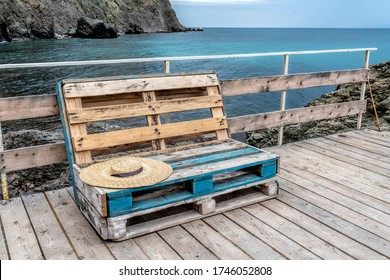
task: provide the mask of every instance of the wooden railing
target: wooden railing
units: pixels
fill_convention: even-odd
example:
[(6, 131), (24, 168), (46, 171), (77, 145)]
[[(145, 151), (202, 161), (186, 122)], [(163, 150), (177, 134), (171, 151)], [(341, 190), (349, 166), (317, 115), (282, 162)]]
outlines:
[[(349, 83), (363, 83), (362, 91), (365, 90), (365, 85), (368, 80), (368, 63), (369, 51), (374, 49), (356, 49), (360, 51), (365, 50), (366, 55), (363, 69), (342, 71), (321, 72), (276, 76), (226, 80), (221, 80), (221, 88), (223, 96), (231, 96), (278, 91), (285, 92), (289, 90)], [(236, 117), (228, 119), (231, 134), (246, 132), (264, 128), (279, 127), (290, 124), (294, 124), (317, 120), (321, 120), (359, 114), (360, 117), (366, 110), (366, 102), (363, 94), (360, 100), (356, 101), (286, 110), (282, 106), (280, 111)], [(5, 173), (64, 162), (68, 161), (64, 142), (2, 151), (4, 150), (0, 125), (0, 170), (2, 182), (3, 199), (8, 200), (8, 188)], [(57, 99), (55, 94), (22, 97), (0, 98), (0, 122), (46, 117), (59, 115)], [(170, 60), (164, 58), (165, 73), (169, 73)], [(0, 69), (21, 68), (17, 66), (10, 67), (0, 65)], [(286, 56), (292, 53), (272, 53)], [(285, 104), (285, 100), (281, 100), (281, 105)], [(315, 53), (322, 53), (322, 51), (315, 51)]]

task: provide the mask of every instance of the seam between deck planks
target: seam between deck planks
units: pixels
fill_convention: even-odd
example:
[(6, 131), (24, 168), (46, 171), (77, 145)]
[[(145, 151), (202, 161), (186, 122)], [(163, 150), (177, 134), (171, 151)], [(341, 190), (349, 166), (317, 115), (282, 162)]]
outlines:
[[(302, 178), (299, 183), (295, 180), (291, 178), (289, 179), (289, 175), (280, 174), (279, 177), (286, 181), (295, 184), (309, 192), (329, 200), (343, 207), (347, 208), (368, 218), (372, 220), (382, 224), (388, 227), (390, 226), (390, 215), (385, 213), (384, 212), (370, 207), (362, 203), (352, 199), (342, 194), (336, 193), (329, 189), (323, 187), (318, 183)], [(338, 197), (340, 201), (337, 201)]]
[[(352, 221), (347, 220), (327, 210), (322, 208), (307, 200), (290, 193), (282, 188), (277, 199), (299, 211), (304, 211), (304, 213), (328, 226), (370, 248), (380, 254), (389, 258), (390, 256), (390, 243), (377, 235), (370, 232), (363, 228), (352, 223)], [(293, 202), (289, 202), (292, 198)], [(343, 232), (348, 232), (347, 234)]]
[(307, 230), (293, 223), (287, 219), (273, 212), (260, 204), (255, 204), (250, 206), (244, 207), (243, 210), (265, 223), (280, 233), (284, 235), (313, 253), (323, 259), (354, 259), (345, 252), (339, 248), (320, 238), (314, 234)]
[[(301, 169), (291, 164), (287, 167), (281, 168), (281, 171), (286, 172), (278, 174), (287, 180), (293, 182), (287, 178), (292, 177), (299, 178), (296, 180), (306, 180), (319, 185), (325, 188), (333, 191), (360, 202), (370, 207), (383, 212), (383, 213), (390, 214), (390, 204), (378, 199), (373, 196), (360, 191), (349, 187), (339, 182), (331, 180), (327, 178), (317, 174)], [(379, 204), (381, 207), (378, 208)]]
[(0, 217), (0, 254), (0, 260), (9, 260), (10, 258), (10, 254), (4, 231), (4, 228), (1, 216)]
[(387, 258), (368, 247), (351, 238), (347, 235), (338, 231), (316, 219), (306, 214), (305, 212), (298, 210), (278, 199), (274, 199), (276, 200), (262, 202), (261, 205), (285, 218), (294, 224), (310, 232), (325, 241), (345, 252), (352, 257), (356, 259), (387, 259)]

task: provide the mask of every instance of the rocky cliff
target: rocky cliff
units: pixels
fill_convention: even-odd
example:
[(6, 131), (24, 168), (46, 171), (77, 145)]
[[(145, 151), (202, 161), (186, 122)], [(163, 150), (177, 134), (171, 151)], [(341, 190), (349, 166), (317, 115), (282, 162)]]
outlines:
[[(356, 129), (357, 121), (357, 116), (351, 116), (321, 121), (315, 121), (299, 124), (287, 126), (284, 131), (284, 143), (298, 141), (310, 138), (323, 136), (340, 132)], [(382, 130), (390, 130), (390, 61), (388, 62), (370, 66), (370, 81), (377, 111), (379, 116)], [(361, 84), (347, 84), (338, 86), (333, 92), (324, 95), (305, 106), (313, 106), (345, 102), (355, 100), (359, 100), (361, 87)], [(248, 133), (246, 141), (250, 144), (259, 147), (275, 146), (277, 143), (277, 128), (259, 130), (254, 132)], [(367, 113), (363, 115), (363, 128), (378, 130), (368, 88), (365, 96), (367, 100)]]
[(106, 23), (111, 25), (119, 32), (127, 33), (158, 32), (175, 32), (187, 30), (179, 22), (169, 0), (86, 0), (0, 0), (0, 41), (6, 41), (28, 38), (55, 38), (56, 34), (62, 35), (76, 29), (78, 20), (83, 17), (87, 17), (101, 20)]

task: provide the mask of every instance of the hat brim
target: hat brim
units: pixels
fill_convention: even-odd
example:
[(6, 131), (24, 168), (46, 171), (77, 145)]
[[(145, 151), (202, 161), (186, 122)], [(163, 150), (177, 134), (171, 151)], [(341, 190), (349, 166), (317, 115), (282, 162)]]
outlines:
[[(82, 181), (92, 186), (107, 188), (122, 189), (135, 188), (145, 186), (150, 186), (158, 183), (168, 178), (172, 174), (173, 170), (171, 166), (161, 161), (145, 158), (125, 156), (113, 159), (103, 162), (94, 164), (87, 167), (81, 171), (80, 176)], [(142, 172), (133, 176), (123, 178), (112, 176), (110, 170), (113, 165), (123, 161), (136, 161), (142, 165)]]

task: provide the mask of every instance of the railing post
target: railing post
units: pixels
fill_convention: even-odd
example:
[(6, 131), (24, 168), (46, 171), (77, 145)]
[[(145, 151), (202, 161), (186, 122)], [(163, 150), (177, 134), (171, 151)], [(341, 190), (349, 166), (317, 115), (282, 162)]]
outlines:
[[(164, 72), (165, 74), (169, 74), (170, 72), (170, 60), (164, 60)], [(167, 115), (166, 113), (164, 117), (165, 119), (165, 123), (170, 123), (171, 121), (170, 115), (168, 112)]]
[[(286, 106), (286, 95), (287, 91), (285, 90), (281, 92), (280, 111), (284, 111)], [(287, 54), (284, 55), (284, 60), (283, 75), (287, 75), (288, 74), (289, 62), (289, 55)], [(284, 127), (282, 126), (280, 126), (278, 130), (278, 146), (281, 146), (283, 143), (283, 131)]]
[[(369, 67), (370, 50), (366, 50), (365, 54), (365, 58), (364, 62), (363, 69), (368, 69)], [(363, 82), (361, 88), (360, 100), (363, 101), (365, 98), (366, 86), (366, 82)], [(357, 126), (357, 130), (361, 130), (362, 124), (362, 120), (363, 114), (361, 113), (358, 114)]]
[[(2, 190), (3, 200), (9, 200), (8, 185), (6, 174), (0, 171), (1, 182), (1, 186)], [(3, 141), (1, 125), (1, 121), (0, 123), (0, 152), (4, 151)]]

